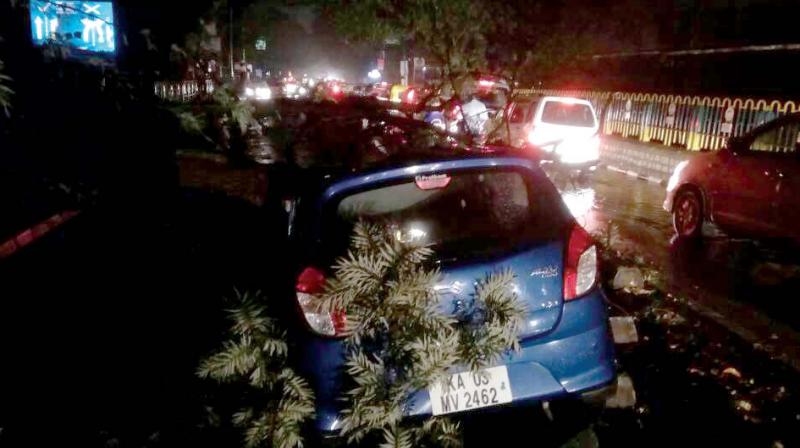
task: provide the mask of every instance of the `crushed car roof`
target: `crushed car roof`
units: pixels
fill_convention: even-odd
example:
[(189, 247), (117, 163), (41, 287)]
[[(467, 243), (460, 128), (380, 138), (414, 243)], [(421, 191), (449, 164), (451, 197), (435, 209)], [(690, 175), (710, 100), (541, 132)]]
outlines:
[(350, 104), (328, 105), (303, 111), (305, 120), (296, 130), (296, 139), (283, 158), (289, 164), (304, 171), (334, 176), (388, 167), (399, 167), (434, 161), (493, 156), (526, 157), (520, 150), (501, 146), (475, 146), (456, 136), (450, 135), (417, 120), (392, 115), (384, 109), (373, 107), (354, 107)]

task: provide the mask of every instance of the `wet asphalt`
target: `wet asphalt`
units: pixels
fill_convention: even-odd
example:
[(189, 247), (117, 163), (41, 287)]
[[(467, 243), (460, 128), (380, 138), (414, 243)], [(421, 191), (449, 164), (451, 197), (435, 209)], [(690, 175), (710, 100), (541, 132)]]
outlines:
[(690, 307), (736, 334), (748, 342), (761, 345), (796, 369), (800, 370), (800, 318), (795, 301), (800, 295), (800, 259), (790, 247), (773, 246), (760, 242), (729, 238), (712, 225), (705, 225), (702, 241), (688, 242), (675, 238), (670, 214), (661, 208), (666, 192), (664, 186), (619, 173), (600, 169), (590, 181), (577, 185), (560, 183), (562, 198), (582, 225), (612, 250), (660, 273), (666, 291), (687, 300)]

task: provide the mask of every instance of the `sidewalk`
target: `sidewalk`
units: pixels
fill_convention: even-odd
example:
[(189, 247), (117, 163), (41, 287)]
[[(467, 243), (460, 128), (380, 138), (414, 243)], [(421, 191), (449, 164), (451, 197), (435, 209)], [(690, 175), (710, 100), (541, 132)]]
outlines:
[(614, 136), (604, 135), (601, 140), (600, 156), (602, 164), (611, 170), (624, 173), (631, 176), (657, 183), (666, 183), (678, 163), (691, 157), (695, 152), (674, 148), (652, 143), (646, 143)]

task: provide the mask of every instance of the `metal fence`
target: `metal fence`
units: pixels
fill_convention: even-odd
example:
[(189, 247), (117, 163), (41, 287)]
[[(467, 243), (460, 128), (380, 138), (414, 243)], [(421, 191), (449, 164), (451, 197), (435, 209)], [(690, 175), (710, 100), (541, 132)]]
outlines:
[(155, 83), (154, 88), (154, 92), (157, 97), (165, 101), (176, 102), (184, 102), (190, 100), (201, 93), (213, 93), (214, 89), (214, 84), (212, 80), (199, 81), (191, 80), (185, 81), (160, 81)]
[(800, 104), (790, 101), (724, 97), (708, 97), (637, 93), (562, 90), (528, 89), (515, 91), (521, 95), (535, 95), (573, 96), (587, 99), (593, 103), (602, 122), (604, 133), (634, 139), (693, 150), (707, 149), (712, 150), (721, 149), (730, 136), (739, 136), (764, 123), (783, 115), (800, 111)]

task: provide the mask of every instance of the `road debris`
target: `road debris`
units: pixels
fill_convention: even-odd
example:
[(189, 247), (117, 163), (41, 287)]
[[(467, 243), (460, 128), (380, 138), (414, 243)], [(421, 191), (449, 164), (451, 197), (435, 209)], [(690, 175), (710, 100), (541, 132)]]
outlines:
[(619, 267), (613, 280), (612, 285), (615, 290), (625, 289), (632, 292), (644, 289), (644, 277), (641, 270), (636, 267), (626, 267)]
[(636, 403), (636, 392), (631, 377), (624, 373), (617, 376), (617, 382), (616, 393), (607, 399), (606, 404), (607, 408), (633, 408)]
[(611, 328), (614, 341), (617, 344), (626, 344), (638, 342), (638, 335), (634, 319), (632, 316), (616, 316), (609, 318)]
[(687, 322), (685, 318), (681, 315), (673, 311), (667, 309), (655, 308), (653, 312), (656, 321), (671, 326), (683, 325)]

